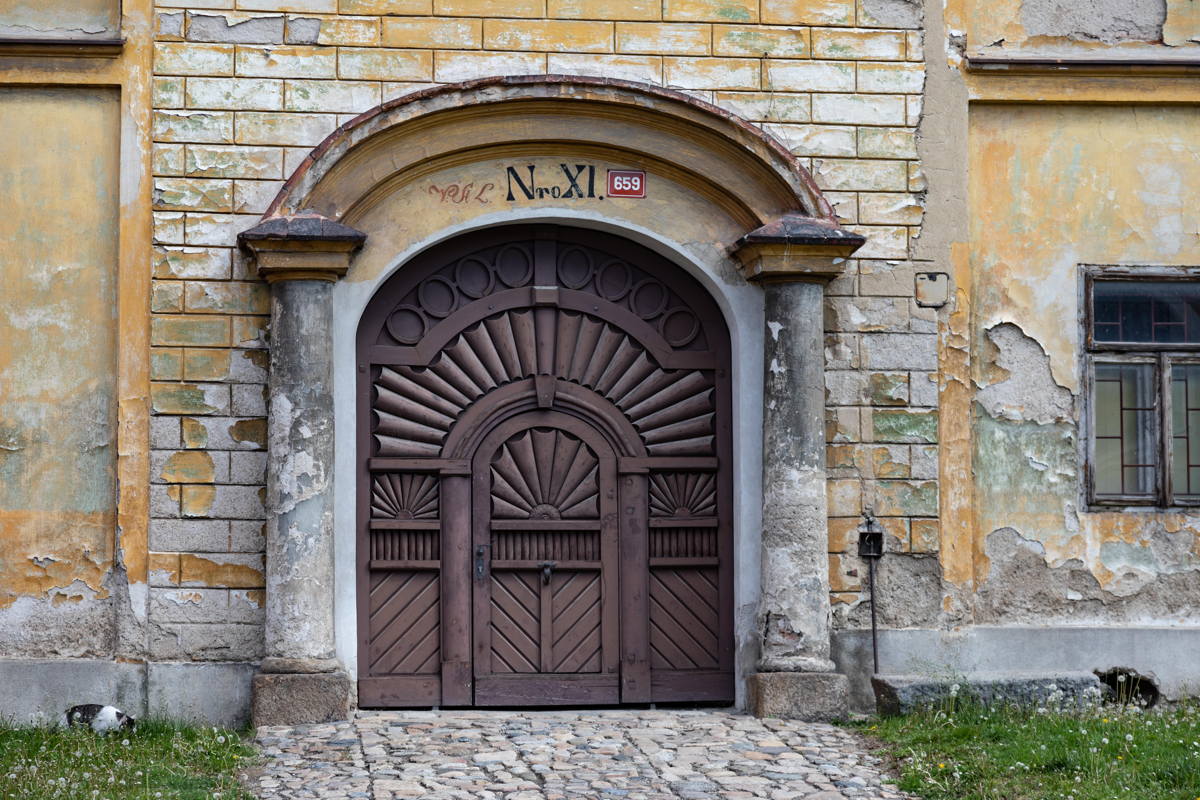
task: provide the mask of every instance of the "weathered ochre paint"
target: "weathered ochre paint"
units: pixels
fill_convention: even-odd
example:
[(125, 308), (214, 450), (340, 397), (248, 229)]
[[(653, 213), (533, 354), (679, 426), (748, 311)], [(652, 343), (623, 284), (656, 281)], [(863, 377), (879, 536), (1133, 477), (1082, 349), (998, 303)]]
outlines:
[(119, 334), (118, 371), (118, 483), (117, 554), (126, 579), (125, 607), (118, 609), (119, 632), (117, 657), (137, 660), (145, 655), (144, 625), (147, 606), (149, 496), (149, 362), (145, 355), (149, 349), (149, 315), (151, 236), (151, 148), (144, 146), (150, 134), (153, 7), (152, 0), (121, 0), (121, 34), (128, 40), (114, 68), (119, 71), (122, 97), (122, 139), (118, 316)]
[[(104, 319), (116, 343), (103, 375), (109, 390), (108, 503), (103, 511), (85, 512), (18, 510), (4, 515), (0, 570), (17, 578), (0, 578), (12, 596), (0, 599), (14, 642), (5, 641), (5, 654), (112, 655), (125, 661), (145, 658), (148, 495), (148, 319), (150, 232), (149, 126), (152, 8), (151, 0), (128, 0), (118, 3), (99, 1), (67, 4), (74, 10), (103, 9), (114, 21), (108, 30), (91, 36), (127, 39), (124, 47), (116, 57), (51, 60), (21, 58), (0, 62), (0, 82), (11, 88), (69, 86), (68, 92), (100, 94), (112, 99), (103, 127), (64, 108), (65, 125), (36, 127), (31, 146), (51, 157), (47, 145), (72, 135), (112, 154), (111, 170), (100, 177), (106, 182), (103, 208), (96, 208), (94, 187), (98, 174), (77, 163), (73, 174), (45, 182), (44, 190), (55, 202), (28, 210), (40, 218), (31, 222), (30, 233), (62, 223), (52, 214), (57, 210), (77, 227), (72, 231), (82, 252), (98, 232), (87, 230), (86, 223), (98, 211), (116, 222), (91, 252), (104, 252), (111, 282)], [(13, 536), (48, 543), (57, 536), (61, 565), (16, 548), (8, 561)], [(56, 38), (81, 36), (76, 17), (53, 4), (37, 3), (38, 8), (54, 11), (57, 23), (76, 27), (53, 34)], [(5, 237), (0, 249), (5, 266), (28, 257), (26, 250), (9, 250), (14, 243)], [(62, 496), (64, 506), (80, 494), (74, 486)], [(57, 397), (44, 408), (57, 413), (65, 411)], [(59, 294), (62, 303), (74, 296), (65, 284)], [(75, 571), (75, 581), (62, 571), (65, 564)], [(10, 145), (7, 125), (1, 148)], [(94, 303), (95, 297), (83, 297), (84, 306)], [(70, 163), (55, 166), (69, 172)]]
[(1200, 109), (1187, 107), (1148, 109), (1134, 107), (976, 105), (972, 107), (970, 185), (975, 332), (1008, 320), (1046, 349), (1055, 381), (1075, 393), (1079, 392), (1078, 327), (1062, 322), (1078, 318), (1079, 263), (1175, 264), (1200, 264), (1200, 249), (1195, 210), (1200, 194), (1200, 146), (1194, 134), (1200, 121)]
[(0, 35), (24, 38), (67, 38), (93, 36), (115, 37), (119, 35), (120, 0), (3, 0), (0, 4)]
[[(0, 145), (0, 186), (9, 205), (0, 220), (0, 245), (6, 255), (0, 265), (6, 300), (0, 311), (0, 508), (4, 553), (0, 566), (1, 606), (24, 592), (41, 594), (79, 580), (101, 596), (108, 594), (102, 581), (113, 557), (113, 524), (116, 507), (116, 419), (119, 138), (119, 97), (115, 91), (98, 88), (7, 88), (0, 91), (0, 128), (7, 132)], [(46, 568), (29, 563), (35, 556), (45, 560)]]
[(1065, 55), (1075, 52), (1094, 52), (1161, 47), (1163, 42), (1177, 47), (1193, 44), (1186, 32), (1197, 17), (1192, 0), (1093, 0), (1089, 3), (1064, 3), (1059, 0), (966, 0), (968, 50), (974, 52), (987, 51), (989, 55), (1040, 52)]
[[(956, 277), (960, 295), (943, 339), (943, 554), (946, 578), (953, 584), (982, 586), (999, 565), (989, 553), (989, 536), (1010, 530), (1044, 561), (1046, 569), (1084, 570), (1106, 598), (1131, 598), (1164, 576), (1200, 571), (1200, 517), (1149, 511), (1092, 513), (1081, 507), (1081, 417), (1080, 264), (1200, 265), (1200, 145), (1195, 136), (1200, 119), (1197, 107), (1091, 106), (972, 105), (970, 128), (970, 270)], [(1008, 323), (1030, 340), (1024, 356), (1034, 368), (1018, 375), (998, 364), (1001, 354), (989, 334)], [(1022, 380), (1022, 402), (997, 417), (982, 390)], [(1044, 619), (1072, 617), (1070, 596), (1054, 608), (1037, 609)], [(954, 546), (969, 530), (974, 552), (970, 570)], [(969, 439), (946, 429), (972, 425)], [(1117, 617), (1150, 613), (1134, 611), (1116, 611)], [(973, 503), (966, 521), (961, 502)]]
[[(953, 308), (940, 325), (939, 367), (941, 374), (939, 442), (942, 448), (940, 472), (941, 545), (940, 550), (944, 578), (948, 583), (969, 588), (973, 577), (974, 551), (976, 540), (973, 512), (973, 483), (971, 440), (970, 321), (971, 313), (969, 252), (965, 244), (959, 242), (951, 250), (955, 296)], [(951, 599), (947, 595), (945, 611), (950, 612)]]

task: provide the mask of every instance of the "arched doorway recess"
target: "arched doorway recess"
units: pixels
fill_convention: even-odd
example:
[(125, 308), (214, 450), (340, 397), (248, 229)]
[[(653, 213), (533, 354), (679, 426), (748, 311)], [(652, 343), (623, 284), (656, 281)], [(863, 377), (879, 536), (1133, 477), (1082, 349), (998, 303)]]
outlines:
[(729, 335), (719, 308), (695, 280), (660, 255), (615, 236), (568, 226), (506, 226), (453, 239), (420, 255), (385, 282), (367, 308), (359, 329), (359, 700), (364, 705), (545, 705), (679, 701), (733, 702), (733, 571)]
[[(398, 281), (435, 248), (470, 243), (521, 221), (610, 231), (687, 267), (667, 288), (678, 293), (695, 278), (719, 301), (732, 331), (736, 476), (737, 565), (733, 652), (738, 695), (755, 711), (780, 716), (829, 716), (845, 705), (845, 680), (831, 673), (824, 457), (823, 284), (840, 273), (863, 237), (842, 228), (799, 160), (757, 126), (680, 92), (610, 79), (545, 75), (489, 78), (417, 92), (374, 108), (340, 127), (299, 165), (258, 225), (238, 238), (271, 288), (266, 559), (266, 656), (254, 684), (254, 716), (260, 724), (341, 719), (354, 703), (390, 704), (366, 682), (357, 695), (350, 674), (363, 674), (358, 563), (362, 499), (356, 438), (365, 427), (356, 388), (369, 372), (357, 359), (359, 323), (385, 283)], [(551, 450), (587, 451), (598, 493), (645, 481), (645, 509), (652, 509), (654, 465), (625, 474), (630, 459), (714, 458), (706, 454), (656, 451), (638, 411), (557, 369), (512, 372), (497, 349), (505, 383), (449, 409), (427, 403), (388, 422), (441, 451), (376, 456), (426, 462), (391, 471), (415, 476), (389, 489), (396, 499), (436, 472), (434, 518), (381, 518), (379, 529), (440, 531), (447, 515), (469, 515), (488, 503), (445, 504), (446, 490), (468, 498), (474, 471), (494, 481), (492, 460), (552, 439)], [(700, 330), (669, 305), (659, 310), (650, 290), (615, 268), (605, 271), (588, 308), (571, 270), (551, 280), (528, 278), (511, 248), (505, 257), (433, 281), (375, 324), (393, 340), (380, 368), (434, 371), (435, 357), (456, 347), (484, 347), (499, 322), (458, 316), (486, 294), (524, 299), (511, 308), (489, 310), (510, 322), (518, 307), (569, 318), (596, 315), (661, 370), (718, 370), (689, 362), (715, 315), (687, 301)], [(439, 640), (437, 686), (424, 657), (405, 692), (445, 703), (478, 702), (478, 665), (487, 662), (462, 643), (483, 641), (472, 628)], [(618, 697), (624, 702), (674, 686), (634, 644), (617, 609)], [(548, 540), (560, 507), (539, 501), (549, 521), (501, 517), (455, 522), (473, 530), (465, 549), (439, 553), (473, 572), (475, 548), (509, 524)], [(725, 628), (719, 628), (711, 692), (695, 667), (687, 698), (728, 696)], [(483, 432), (508, 422), (493, 417), (485, 396), (518, 407), (527, 425), (496, 441)], [(597, 518), (575, 519), (581, 531), (616, 537), (619, 564), (622, 501), (615, 529), (598, 504)], [(527, 660), (539, 670), (591, 666), (590, 658), (558, 659), (551, 645)], [(600, 609), (600, 674), (607, 674), (613, 625)], [(537, 557), (513, 566), (511, 573), (554, 560), (549, 579), (571, 572), (559, 559)], [(718, 465), (671, 463), (678, 471), (721, 476)], [(644, 192), (604, 180), (639, 174)], [(574, 561), (575, 572), (608, 575), (585, 557)], [(481, 434), (454, 444), (469, 415)], [(429, 559), (383, 557), (399, 570)], [(446, 697), (446, 686), (470, 687), (473, 696)], [(405, 351), (428, 364), (387, 361)], [(717, 531), (731, 503), (721, 504), (718, 479)], [(628, 654), (649, 676), (622, 665)], [(657, 530), (653, 510), (647, 510), (646, 531)], [(622, 261), (644, 270), (639, 257)]]

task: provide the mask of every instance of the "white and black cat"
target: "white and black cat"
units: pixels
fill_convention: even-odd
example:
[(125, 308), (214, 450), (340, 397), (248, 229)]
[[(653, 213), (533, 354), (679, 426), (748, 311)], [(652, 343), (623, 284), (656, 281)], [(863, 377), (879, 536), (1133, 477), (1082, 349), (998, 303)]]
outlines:
[(90, 726), (96, 733), (105, 733), (119, 729), (136, 730), (136, 719), (111, 705), (89, 704), (72, 706), (65, 714), (67, 726)]

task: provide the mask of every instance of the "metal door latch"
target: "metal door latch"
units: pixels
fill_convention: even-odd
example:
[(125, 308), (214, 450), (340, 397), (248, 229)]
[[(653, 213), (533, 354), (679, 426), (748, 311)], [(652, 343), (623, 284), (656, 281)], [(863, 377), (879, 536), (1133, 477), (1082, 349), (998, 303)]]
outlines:
[(550, 561), (542, 562), (538, 565), (541, 569), (542, 573), (542, 581), (544, 585), (549, 585), (553, 571), (556, 566), (556, 562)]
[(476, 547), (475, 552), (475, 575), (477, 579), (482, 579), (485, 574), (486, 566), (485, 559), (489, 545), (481, 544)]

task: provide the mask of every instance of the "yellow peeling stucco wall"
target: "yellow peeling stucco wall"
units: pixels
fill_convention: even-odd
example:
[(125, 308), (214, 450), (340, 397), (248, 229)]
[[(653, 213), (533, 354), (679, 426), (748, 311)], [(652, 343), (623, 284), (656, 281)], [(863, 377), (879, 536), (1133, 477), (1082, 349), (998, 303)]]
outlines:
[(952, 504), (943, 522), (957, 537), (956, 547), (943, 548), (950, 609), (971, 614), (976, 622), (1128, 622), (1162, 624), (1185, 622), (1200, 606), (1200, 517), (1149, 511), (1089, 513), (1082, 500), (1081, 414), (1081, 264), (1200, 265), (1200, 107), (976, 104), (970, 109), (969, 172), (970, 267), (958, 274), (958, 305), (944, 337), (942, 357), (949, 388), (962, 400), (944, 406), (944, 486), (973, 487), (967, 500)]
[[(865, 570), (853, 552), (864, 507), (885, 518), (893, 547), (927, 555), (937, 547), (936, 364), (935, 311), (915, 307), (910, 251), (922, 228), (925, 181), (915, 149), (925, 76), (922, 3), (885, 0), (426, 0), (227, 0), (221, 3), (172, 0), (156, 4), (153, 148), (155, 241), (151, 362), (153, 402), (150, 547), (151, 618), (186, 586), (210, 589), (199, 606), (215, 601), (222, 610), (206, 618), (241, 625), (255, 617), (232, 609), (227, 589), (261, 597), (262, 502), (268, 293), (235, 247), (237, 233), (255, 224), (285, 180), (326, 136), (359, 113), (417, 90), (492, 76), (548, 73), (623, 79), (681, 91), (745, 118), (779, 139), (813, 175), (846, 226), (869, 238), (835, 286), (826, 322), (830, 371), (830, 569), (833, 597), (842, 614), (857, 609)], [(404, 236), (482, 209), (449, 205), (369, 243), (348, 281), (367, 275), (407, 245)], [(180, 557), (201, 552), (215, 567), (182, 575)], [(680, 223), (679, 240), (687, 243), (695, 228), (727, 224), (718, 216)], [(163, 621), (182, 640), (197, 630), (187, 622)], [(225, 657), (256, 657), (256, 648), (228, 649)], [(636, 208), (640, 214), (672, 194), (664, 192)], [(483, 184), (494, 179), (495, 169), (470, 176)], [(171, 643), (151, 652), (182, 657)], [(519, 206), (496, 198), (487, 210)], [(234, 565), (238, 583), (226, 582)]]
[(0, 0), (0, 36), (18, 38), (74, 38), (97, 37), (112, 38), (118, 36), (120, 25), (120, 0)]
[(1142, 51), (1165, 44), (1172, 47), (1191, 48), (1200, 43), (1200, 21), (1194, 0), (1095, 0), (1091, 2), (1063, 2), (1059, 0), (966, 0), (968, 51), (993, 55), (1012, 53), (1057, 53), (1086, 52), (1094, 56), (1110, 51), (1117, 53)]
[(102, 653), (111, 648), (112, 624), (107, 612), (116, 510), (116, 444), (119, 95), (105, 88), (5, 88), (0, 90), (0, 190), (6, 207), (0, 219), (0, 279), (4, 300), (0, 307), (0, 617), (0, 650), (9, 655)]

